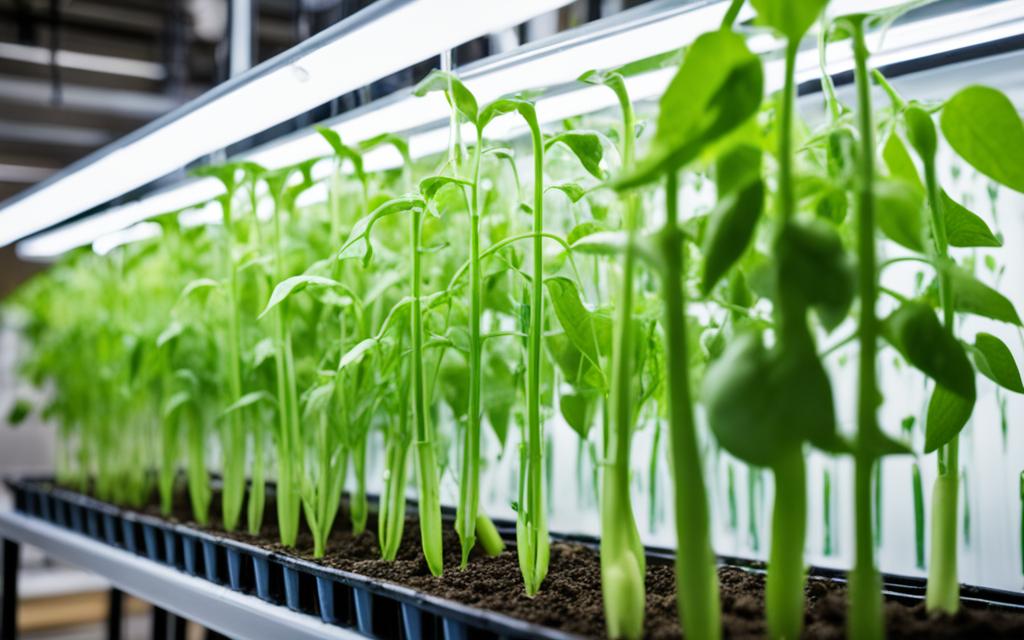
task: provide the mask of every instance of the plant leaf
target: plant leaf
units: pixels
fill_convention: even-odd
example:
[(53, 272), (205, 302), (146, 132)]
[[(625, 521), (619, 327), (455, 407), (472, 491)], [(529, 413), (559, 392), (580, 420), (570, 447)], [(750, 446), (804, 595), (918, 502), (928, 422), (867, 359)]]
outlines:
[(158, 336), (156, 342), (156, 346), (160, 348), (182, 334), (187, 328), (184, 324), (174, 319)]
[(1010, 349), (997, 337), (989, 333), (979, 332), (976, 336), (971, 350), (977, 370), (992, 381), (1009, 390), (1019, 393), (1024, 393), (1024, 389), (1019, 370)]
[(798, 43), (810, 27), (816, 20), (829, 0), (750, 0), (750, 4), (757, 10), (759, 22), (772, 27), (786, 37), (790, 42)]
[(958, 435), (971, 417), (976, 397), (972, 396), (967, 398), (947, 389), (940, 384), (936, 384), (929, 402), (927, 412), (925, 442), (925, 453), (930, 453), (945, 445)]
[(563, 393), (559, 398), (559, 410), (569, 426), (578, 434), (580, 438), (586, 440), (596, 415), (596, 411), (600, 394), (595, 392)]
[(954, 300), (954, 306), (957, 310), (1020, 326), (1021, 321), (1012, 303), (999, 292), (978, 280), (970, 273), (954, 265), (946, 265), (941, 267), (949, 273)]
[(786, 304), (813, 306), (825, 328), (831, 331), (845, 319), (854, 298), (855, 284), (854, 270), (850, 258), (844, 250), (837, 232), (830, 223), (817, 219), (788, 222), (782, 232), (778, 246), (779, 273), (778, 296)]
[(956, 247), (999, 247), (1003, 244), (992, 232), (984, 221), (977, 215), (952, 199), (944, 190), (940, 190), (940, 199), (949, 245)]
[(557, 190), (562, 192), (569, 198), (571, 202), (575, 203), (582, 199), (586, 193), (586, 190), (578, 184), (570, 182), (566, 182), (548, 186), (544, 191)]
[(544, 144), (545, 151), (555, 144), (561, 143), (570, 149), (580, 161), (586, 171), (599, 180), (603, 180), (607, 177), (607, 173), (601, 169), (600, 164), (603, 158), (603, 147), (600, 136), (597, 132), (581, 130), (571, 130), (558, 133), (548, 138)]
[(958, 154), (979, 171), (1000, 183), (1019, 192), (1024, 192), (1024, 123), (1013, 104), (1005, 94), (991, 87), (975, 85), (962, 89), (946, 102), (942, 110), (940, 122), (944, 137)]
[(454, 74), (435, 69), (414, 88), (413, 94), (421, 97), (430, 92), (437, 91), (444, 92), (448, 98), (450, 103), (454, 102), (455, 107), (470, 123), (478, 124), (478, 105), (474, 96)]
[(291, 277), (281, 282), (276, 285), (266, 306), (257, 318), (262, 318), (272, 309), (295, 293), (299, 292), (308, 286), (318, 286), (323, 287), (346, 288), (341, 283), (335, 280), (319, 276), (309, 275), (304, 274)]
[(972, 397), (975, 393), (974, 371), (964, 349), (948, 329), (942, 326), (932, 308), (922, 302), (907, 301), (882, 322), (883, 335), (910, 363), (948, 389), (965, 397)]
[(638, 164), (634, 172), (617, 179), (613, 185), (618, 190), (633, 188), (659, 178), (667, 172), (682, 167), (697, 157), (706, 146), (740, 125), (756, 113), (762, 100), (763, 76), (760, 59), (748, 50), (743, 37), (727, 30), (704, 33), (690, 46), (680, 68), (660, 100), (660, 113), (650, 154)]
[(238, 411), (254, 405), (260, 402), (267, 402), (276, 406), (276, 399), (268, 392), (264, 390), (251, 392), (246, 394), (224, 409), (221, 413), (221, 418), (229, 414)]
[(900, 179), (881, 179), (873, 183), (878, 225), (887, 237), (897, 243), (913, 251), (924, 252), (924, 222), (922, 218), (924, 199), (923, 191), (912, 184)]
[(363, 158), (361, 152), (343, 143), (339, 133), (332, 129), (324, 127), (317, 127), (316, 129), (320, 134), (331, 146), (337, 158), (344, 160), (348, 160), (353, 166), (353, 171), (359, 181), (366, 182), (366, 174), (364, 170)]
[(165, 402), (162, 409), (162, 415), (164, 419), (171, 417), (175, 412), (186, 404), (191, 401), (192, 397), (191, 393), (187, 391), (178, 391), (170, 396)]
[(760, 177), (760, 150), (744, 145), (733, 150), (721, 158), (717, 164), (718, 202), (709, 214), (702, 249), (705, 256), (705, 262), (701, 285), (703, 293), (707, 295), (718, 281), (740, 257), (749, 245), (763, 209), (764, 185)]
[(208, 293), (213, 289), (220, 287), (220, 282), (210, 278), (200, 278), (191, 281), (186, 285), (179, 296), (179, 300), (185, 299), (198, 292)]
[(28, 401), (23, 398), (17, 398), (9, 410), (6, 419), (8, 425), (12, 427), (18, 426), (23, 423), (30, 414), (33, 406)]
[(556, 316), (566, 335), (575, 347), (582, 352), (594, 367), (601, 369), (601, 355), (598, 335), (596, 314), (586, 309), (581, 300), (580, 292), (573, 281), (564, 277), (551, 277), (545, 281)]
[(379, 340), (372, 337), (363, 340), (358, 343), (341, 357), (337, 370), (339, 371), (361, 360), (365, 354), (379, 344)]
[(420, 195), (407, 195), (385, 201), (370, 213), (357, 221), (353, 226), (348, 237), (336, 256), (339, 261), (354, 258), (360, 258), (365, 265), (372, 259), (373, 249), (369, 235), (377, 221), (385, 217), (396, 213), (408, 211), (414, 208), (425, 208), (425, 203)]

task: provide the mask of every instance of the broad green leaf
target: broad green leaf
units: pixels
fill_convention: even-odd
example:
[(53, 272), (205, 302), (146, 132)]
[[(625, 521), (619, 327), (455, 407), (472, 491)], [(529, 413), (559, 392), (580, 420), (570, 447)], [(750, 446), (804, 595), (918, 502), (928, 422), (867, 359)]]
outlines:
[(969, 420), (973, 411), (975, 400), (974, 395), (966, 398), (940, 385), (936, 384), (929, 402), (927, 412), (925, 442), (925, 453), (931, 453), (948, 443), (957, 436)]
[(442, 188), (449, 185), (456, 184), (468, 187), (472, 187), (472, 183), (464, 180), (449, 176), (436, 175), (427, 177), (421, 180), (419, 184), (420, 193), (425, 200), (432, 200)]
[(962, 346), (947, 328), (943, 327), (930, 305), (915, 301), (907, 301), (883, 321), (883, 335), (910, 363), (945, 387), (965, 397), (972, 397), (975, 393), (974, 371)]
[(437, 91), (444, 92), (449, 99), (449, 103), (454, 102), (454, 107), (470, 122), (476, 124), (478, 120), (478, 105), (474, 96), (454, 74), (435, 69), (414, 88), (413, 93), (417, 96), (423, 96), (430, 92)]
[(595, 233), (606, 231), (607, 227), (602, 223), (594, 221), (587, 221), (579, 224), (572, 228), (566, 237), (567, 244), (572, 245), (581, 239)]
[(25, 421), (30, 414), (33, 406), (26, 400), (22, 398), (17, 398), (8, 412), (6, 420), (9, 426), (13, 427), (18, 426)]
[(879, 179), (874, 182), (874, 192), (877, 222), (883, 233), (890, 239), (906, 248), (920, 253), (925, 251), (924, 221), (922, 216), (924, 203), (924, 193), (912, 184), (900, 179)]
[(515, 376), (503, 354), (492, 353), (484, 368), (482, 399), (488, 422), (503, 448), (507, 440), (512, 409), (515, 405), (517, 395)]
[(587, 309), (582, 302), (580, 292), (572, 280), (562, 277), (552, 277), (545, 281), (553, 308), (561, 326), (574, 346), (581, 351), (596, 368), (601, 369), (601, 355), (599, 346), (596, 314)]
[(943, 267), (949, 274), (954, 300), (954, 307), (959, 311), (965, 312), (1020, 326), (1021, 321), (1012, 303), (999, 292), (978, 280), (970, 273), (954, 265), (948, 265)]
[(273, 395), (263, 390), (248, 393), (244, 395), (236, 401), (224, 409), (221, 413), (221, 418), (229, 414), (252, 406), (260, 402), (266, 402), (276, 406), (276, 400)]
[(956, 152), (979, 171), (1006, 186), (1019, 192), (1024, 192), (1024, 123), (1010, 99), (1000, 91), (986, 86), (974, 85), (962, 89), (946, 102), (942, 110), (940, 122), (943, 135)]
[(945, 191), (940, 190), (940, 199), (949, 245), (956, 247), (997, 247), (1002, 246), (1002, 242), (993, 234), (986, 223), (977, 215), (952, 199)]
[(593, 131), (571, 130), (558, 133), (546, 139), (544, 146), (545, 150), (556, 144), (561, 143), (571, 150), (580, 161), (586, 171), (599, 180), (604, 180), (607, 176), (606, 172), (601, 169), (600, 165), (603, 158), (603, 147), (600, 134)]
[(828, 4), (828, 0), (750, 0), (750, 4), (754, 7), (757, 12), (759, 22), (770, 26), (787, 38), (791, 42), (798, 43), (816, 20), (824, 8)]
[(344, 286), (338, 281), (328, 278), (310, 275), (298, 275), (286, 279), (276, 285), (266, 306), (258, 317), (262, 318), (272, 309), (292, 295), (310, 286), (343, 288)]
[(814, 352), (800, 345), (782, 350), (766, 350), (757, 334), (744, 333), (734, 339), (726, 348), (723, 354), (709, 365), (703, 381), (703, 396), (708, 414), (708, 420), (719, 444), (732, 454), (749, 463), (759, 466), (771, 466), (806, 439), (816, 446), (826, 446), (830, 449), (842, 449), (843, 444), (836, 434), (833, 402), (828, 377)]
[(988, 333), (980, 332), (976, 335), (971, 351), (978, 371), (988, 378), (1006, 389), (1019, 393), (1024, 393), (1024, 388), (1018, 368), (1011, 351), (999, 338)]
[(904, 142), (894, 130), (888, 136), (884, 145), (882, 156), (890, 175), (894, 178), (900, 179), (917, 189), (923, 191), (923, 187), (915, 164)]
[(536, 113), (534, 104), (529, 100), (524, 98), (512, 96), (507, 96), (495, 100), (484, 107), (480, 114), (478, 126), (481, 130), (495, 118), (508, 113), (517, 112), (532, 126), (537, 124)]
[(717, 165), (718, 173), (719, 200), (708, 216), (708, 221), (704, 234), (702, 251), (705, 257), (701, 286), (706, 296), (716, 283), (741, 256), (749, 245), (762, 212), (764, 199), (764, 185), (759, 175), (760, 151), (743, 145), (723, 157)]
[(587, 439), (590, 429), (594, 422), (600, 397), (599, 393), (593, 392), (563, 393), (559, 399), (559, 407), (562, 415), (571, 428), (578, 434), (581, 439)]
[(451, 409), (453, 417), (459, 421), (466, 419), (468, 412), (468, 400), (469, 394), (468, 390), (469, 372), (468, 365), (464, 358), (453, 356), (449, 354), (443, 361), (440, 373), (441, 388), (445, 401)]
[(787, 224), (781, 234), (778, 245), (779, 277), (777, 296), (785, 304), (814, 306), (825, 329), (831, 330), (838, 326), (846, 316), (854, 299), (855, 285), (854, 271), (849, 254), (845, 252), (837, 232), (831, 224), (817, 219), (805, 221), (794, 221)]
[(566, 182), (564, 183), (554, 184), (546, 187), (545, 191), (554, 190), (560, 191), (568, 197), (572, 203), (576, 203), (585, 196), (586, 190), (578, 184), (570, 182)]
[(756, 113), (761, 103), (763, 91), (763, 77), (760, 59), (748, 50), (743, 37), (730, 31), (713, 31), (702, 35), (691, 45), (677, 73), (661, 98), (658, 123), (649, 155), (640, 162), (633, 173), (619, 178), (613, 186), (620, 190), (633, 188), (659, 178), (667, 172), (682, 167), (697, 157), (706, 146), (738, 127)]

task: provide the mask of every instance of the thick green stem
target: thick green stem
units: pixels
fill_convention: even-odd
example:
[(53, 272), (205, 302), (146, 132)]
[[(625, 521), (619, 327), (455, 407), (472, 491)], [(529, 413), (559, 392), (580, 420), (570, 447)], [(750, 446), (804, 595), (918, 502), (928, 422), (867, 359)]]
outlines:
[(463, 441), (462, 475), (460, 479), (459, 501), (455, 527), (461, 542), (461, 567), (465, 568), (471, 551), (476, 541), (476, 524), (479, 500), (480, 447), (482, 368), (482, 344), (481, 333), (482, 295), (480, 255), (480, 231), (479, 178), (481, 159), (482, 135), (478, 127), (473, 156), (473, 167), (469, 203), (470, 234), (469, 277), (469, 383), (468, 418)]
[[(645, 555), (638, 531), (629, 492), (631, 442), (633, 425), (632, 407), (633, 303), (636, 256), (635, 240), (638, 224), (637, 199), (634, 193), (624, 195), (624, 226), (628, 237), (622, 264), (621, 286), (616, 307), (615, 334), (612, 352), (611, 392), (608, 405), (613, 420), (605, 445), (607, 457), (601, 496), (601, 555), (602, 589), (609, 637), (640, 638), (643, 633), (645, 590)], [(617, 91), (623, 116), (623, 168), (632, 166), (635, 126), (632, 107), (623, 87)]]
[[(222, 510), (223, 525), (227, 531), (234, 531), (240, 518), (245, 488), (245, 435), (241, 411), (234, 411), (230, 413), (224, 447)], [(227, 297), (229, 310), (228, 323), (228, 375), (230, 403), (236, 402), (242, 397), (240, 317), (237, 268), (233, 256), (233, 224), (231, 205), (234, 190), (229, 188), (222, 202), (225, 225), (225, 255), (229, 276)]]
[(441, 517), (436, 458), (431, 430), (428, 420), (423, 357), (423, 333), (421, 295), (421, 266), (420, 231), (422, 211), (415, 207), (410, 214), (410, 226), (412, 257), (411, 286), (413, 298), (411, 312), (412, 342), (412, 355), (413, 417), (415, 433), (417, 478), (419, 487), (419, 511), (422, 547), (429, 569), (433, 575), (440, 576), (443, 570), (443, 559), (441, 529)]
[(685, 637), (715, 640), (721, 636), (719, 596), (715, 559), (710, 536), (710, 520), (690, 386), (688, 345), (686, 333), (686, 299), (683, 287), (683, 277), (685, 272), (683, 235), (678, 223), (677, 182), (675, 174), (669, 173), (666, 183), (666, 222), (660, 236), (665, 267), (662, 284), (665, 314), (664, 321), (666, 352), (669, 439), (674, 477), (674, 507), (677, 538), (676, 569), (678, 607)]
[(767, 624), (770, 637), (777, 640), (794, 640), (801, 637), (804, 613), (804, 574), (803, 555), (806, 531), (806, 471), (802, 447), (794, 446), (780, 459), (772, 469), (775, 481), (775, 491), (772, 521), (772, 538), (765, 592)]
[[(959, 464), (958, 459), (959, 439), (958, 435), (937, 452), (939, 459), (939, 473), (933, 486), (931, 530), (932, 534), (926, 597), (926, 608), (930, 611), (941, 611), (952, 614), (959, 610), (958, 557), (958, 534)], [(934, 155), (923, 157), (928, 205), (930, 210), (934, 255), (937, 265), (948, 261), (949, 244), (940, 202)], [(938, 278), (940, 303), (942, 310), (943, 324), (950, 333), (954, 333), (954, 309), (949, 271), (945, 269), (939, 269)]]
[(796, 96), (795, 83), (795, 70), (796, 58), (799, 42), (790, 42), (787, 47), (785, 57), (785, 80), (782, 99), (778, 148), (779, 176), (779, 202), (783, 222), (787, 221), (794, 215), (796, 202), (794, 194), (792, 136), (794, 105)]
[(860, 141), (862, 146), (859, 156), (861, 174), (857, 192), (858, 215), (858, 283), (860, 295), (859, 323), (858, 426), (855, 460), (855, 554), (854, 567), (850, 575), (850, 592), (851, 612), (847, 619), (849, 637), (869, 639), (884, 637), (884, 626), (882, 611), (881, 578), (876, 564), (873, 532), (872, 471), (878, 460), (871, 445), (878, 437), (877, 405), (877, 344), (879, 336), (879, 324), (875, 310), (878, 294), (878, 273), (876, 263), (875, 228), (875, 214), (873, 193), (875, 153), (867, 59), (862, 22), (858, 20), (854, 22), (853, 37)]
[(517, 538), (520, 530), (529, 540), (520, 540), (519, 544), (527, 553), (520, 552), (520, 565), (527, 595), (532, 596), (538, 592), (548, 570), (549, 550), (545, 505), (543, 499), (543, 439), (540, 410), (541, 346), (543, 331), (543, 248), (542, 244), (543, 220), (543, 142), (535, 114), (531, 111), (528, 115), (524, 114), (530, 127), (534, 158), (534, 191), (532, 252), (533, 272), (530, 300), (530, 319), (528, 339), (526, 465), (519, 470), (526, 478), (526, 491), (518, 513), (523, 526), (517, 528)]

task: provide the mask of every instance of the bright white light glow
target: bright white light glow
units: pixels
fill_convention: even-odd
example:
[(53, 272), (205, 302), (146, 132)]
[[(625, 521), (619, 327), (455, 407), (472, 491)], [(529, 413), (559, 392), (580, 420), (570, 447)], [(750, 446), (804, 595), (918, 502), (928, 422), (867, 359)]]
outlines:
[[(160, 81), (166, 79), (166, 70), (162, 64), (144, 60), (64, 50), (56, 50), (55, 63), (62, 68), (74, 69)], [(0, 59), (43, 65), (51, 65), (51, 51), (44, 47), (5, 42), (0, 44)]]
[(83, 246), (104, 235), (115, 232), (162, 213), (186, 208), (215, 197), (224, 190), (221, 184), (213, 177), (189, 181), (132, 203), (110, 209), (101, 213), (61, 227), (51, 232), (37, 236), (17, 244), (17, 256), (27, 260), (47, 260), (78, 247)]
[[(622, 32), (644, 49), (614, 46), (593, 47), (591, 43), (563, 46), (547, 56), (531, 58), (517, 65), (481, 65), (461, 75), (483, 103), (489, 90), (507, 92), (539, 86), (529, 79), (543, 77), (552, 84), (565, 84), (587, 67), (614, 67), (644, 56), (668, 50), (687, 42), (719, 22), (725, 10), (724, 3), (703, 6), (661, 21), (673, 25), (667, 29), (655, 22)], [(888, 29), (881, 53), (872, 57), (872, 65), (879, 66), (981, 43), (1024, 32), (1024, 2), (1010, 0)], [(433, 94), (423, 98), (405, 97), (353, 111), (332, 126), (347, 144), (354, 144), (381, 133), (406, 131), (434, 123), (438, 126), (408, 135), (410, 153), (417, 158), (441, 152), (448, 146), (447, 105), (441, 95)], [(556, 122), (568, 116), (595, 112), (615, 105), (614, 94), (600, 87), (584, 87), (538, 99), (537, 114), (542, 124)], [(312, 129), (244, 154), (244, 158), (271, 168), (286, 166), (316, 155), (331, 152), (328, 144)], [(627, 79), (630, 96), (637, 101), (655, 98), (663, 92), (675, 70), (664, 69)], [(366, 154), (363, 164), (368, 172), (396, 167), (401, 162), (397, 153), (388, 145)], [(796, 72), (798, 83), (820, 78), (817, 49), (809, 49), (799, 53)], [(848, 42), (831, 45), (828, 50), (828, 72), (834, 74), (853, 69)], [(501, 139), (517, 135), (523, 131), (516, 118), (501, 118), (488, 128), (488, 138)], [(782, 88), (783, 62), (775, 58), (765, 64), (766, 88), (769, 92)], [(751, 36), (751, 49), (763, 53), (778, 49), (779, 40), (763, 33)], [(833, 8), (840, 14), (862, 6), (860, 0), (833, 3)], [(879, 48), (878, 34), (870, 34), (868, 44), (874, 51)], [(80, 235), (78, 244), (85, 244), (97, 236)], [(315, 168), (318, 178), (329, 163), (322, 163)], [(151, 207), (150, 216), (168, 210)], [(36, 255), (37, 260), (60, 254)], [(892, 1), (873, 3), (890, 7)], [(466, 130), (463, 138), (470, 139), (472, 131)], [(500, 83), (491, 78), (504, 77)]]
[[(247, 72), (235, 87), (199, 98), (200, 105), (186, 104), (175, 118), (99, 157), (81, 168), (0, 209), (0, 247), (47, 228), (170, 173), (207, 154), (226, 147), (328, 101), (479, 36), (499, 30), (567, 4), (569, 0), (521, 0), (502, 4), (501, 10), (466, 12), (465, 0), (415, 0), (374, 5), (368, 8), (377, 17), (363, 20), (340, 37), (328, 41), (326, 31), (321, 43), (302, 55), (287, 52)], [(358, 13), (338, 26), (360, 20)]]
[(93, 251), (99, 255), (106, 255), (115, 248), (130, 243), (154, 238), (162, 232), (159, 224), (154, 222), (141, 222), (122, 230), (107, 234), (96, 239), (92, 244)]

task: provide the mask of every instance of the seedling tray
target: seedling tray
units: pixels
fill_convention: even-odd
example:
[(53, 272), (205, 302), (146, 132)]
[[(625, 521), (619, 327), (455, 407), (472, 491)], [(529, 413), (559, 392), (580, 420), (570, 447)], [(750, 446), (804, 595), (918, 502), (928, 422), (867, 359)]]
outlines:
[[(227, 588), (296, 612), (318, 617), (325, 623), (356, 631), (370, 638), (392, 639), (485, 640), (501, 638), (538, 638), (565, 640), (578, 636), (549, 628), (344, 571), (166, 520), (124, 509), (60, 487), (47, 477), (5, 481), (14, 494), (17, 511)], [(1024, 611), (1024, 594), (966, 585), (962, 586), (961, 599), (970, 606)], [(882, 588), (885, 596), (911, 605), (924, 599), (926, 581), (915, 577), (884, 575)], [(672, 563), (674, 553), (669, 549), (647, 548), (649, 563)], [(722, 557), (721, 563), (759, 571), (762, 566), (739, 558)], [(812, 567), (811, 575), (843, 581), (842, 571)], [(552, 536), (594, 547), (598, 540), (584, 536)], [(514, 536), (514, 524), (498, 523), (500, 532), (507, 537)]]

